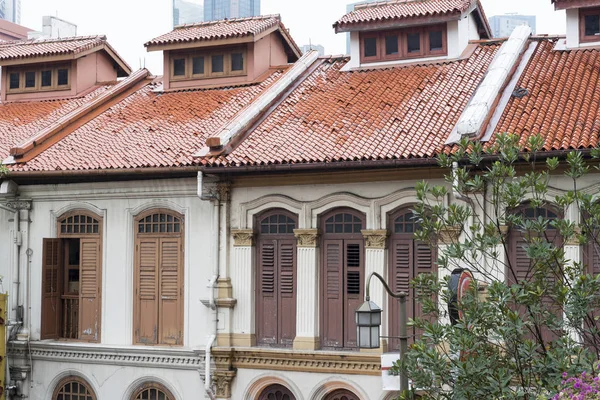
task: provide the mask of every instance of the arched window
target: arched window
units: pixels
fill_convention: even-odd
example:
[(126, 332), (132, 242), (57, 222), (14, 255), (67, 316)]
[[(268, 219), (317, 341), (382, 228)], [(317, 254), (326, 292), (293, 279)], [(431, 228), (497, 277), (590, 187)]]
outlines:
[[(414, 318), (421, 315), (421, 308), (419, 303), (415, 300), (416, 296), (415, 289), (410, 286), (410, 282), (420, 274), (428, 274), (438, 272), (435, 264), (436, 254), (430, 243), (426, 243), (415, 240), (414, 235), (420, 228), (416, 217), (410, 209), (403, 208), (390, 215), (388, 221), (392, 231), (390, 239), (389, 252), (389, 281), (393, 290), (397, 292), (403, 291), (409, 294), (407, 304), (408, 318)], [(388, 343), (390, 349), (397, 349), (399, 344), (398, 335), (399, 337), (399, 306), (397, 298), (388, 297), (389, 309), (388, 313), (390, 338)], [(415, 336), (419, 334), (414, 327), (409, 327), (408, 334)]]
[(327, 395), (324, 400), (360, 400), (359, 396), (356, 395), (350, 391), (345, 389), (340, 389), (332, 392), (328, 394)]
[(76, 210), (63, 215), (57, 219), (57, 238), (43, 238), (42, 291), (42, 339), (72, 339), (96, 342), (100, 340), (101, 292), (102, 218), (85, 210)]
[(57, 385), (52, 398), (54, 400), (96, 400), (97, 398), (90, 385), (82, 379), (78, 377), (69, 377), (64, 379)]
[(183, 216), (170, 210), (160, 209), (155, 209), (138, 216), (135, 221), (135, 267), (134, 332), (135, 343), (150, 345), (183, 345), (183, 314), (184, 244), (183, 227), (184, 223)]
[(297, 225), (297, 217), (284, 210), (272, 210), (260, 215), (257, 219), (259, 232), (257, 236), (257, 252), (256, 297), (256, 333), (258, 346), (291, 347), (296, 334), (296, 240), (293, 232)]
[[(506, 281), (510, 285), (520, 282), (525, 282), (534, 279), (535, 275), (539, 271), (536, 267), (536, 260), (530, 258), (527, 254), (527, 249), (529, 245), (527, 236), (535, 235), (535, 232), (528, 232), (527, 234), (523, 231), (523, 227), (516, 226), (510, 228), (508, 239), (508, 261), (506, 267)], [(551, 206), (539, 207), (532, 207), (528, 204), (523, 205), (512, 212), (517, 215), (521, 215), (526, 220), (536, 220), (541, 217), (545, 219), (552, 220), (562, 218), (562, 213), (556, 208)], [(555, 246), (559, 247), (562, 246), (562, 239), (555, 228), (549, 225), (544, 234), (545, 238)], [(546, 342), (550, 342), (562, 333), (552, 331), (546, 327), (542, 327), (542, 339)], [(551, 299), (547, 302), (544, 302), (549, 309), (559, 315), (563, 314)], [(546, 275), (542, 278), (548, 282), (552, 282), (557, 277)], [(517, 311), (523, 316), (526, 317), (526, 309), (520, 306)]]
[(293, 394), (289, 389), (282, 385), (276, 384), (268, 387), (263, 390), (260, 395), (258, 400), (297, 400)]
[(130, 400), (175, 400), (175, 396), (171, 394), (171, 392), (162, 385), (157, 383), (147, 383), (143, 385), (136, 390)]
[(321, 258), (322, 262), (321, 275), (321, 347), (325, 349), (357, 349), (356, 328), (354, 313), (364, 300), (364, 240), (361, 230), (365, 229), (365, 215), (350, 208), (332, 210), (321, 218), (322, 234)]

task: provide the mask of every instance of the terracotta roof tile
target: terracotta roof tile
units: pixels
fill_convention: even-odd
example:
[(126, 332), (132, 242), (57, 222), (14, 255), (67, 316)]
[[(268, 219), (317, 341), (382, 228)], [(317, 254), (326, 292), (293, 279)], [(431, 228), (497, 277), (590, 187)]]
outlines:
[(77, 54), (96, 47), (106, 44), (106, 36), (95, 35), (97, 36), (85, 36), (56, 39), (39, 39), (15, 41), (4, 42), (0, 43), (0, 60), (8, 60), (33, 57), (72, 54)]
[(472, 0), (395, 0), (391, 1), (384, 1), (373, 3), (369, 3), (357, 6), (355, 10), (345, 15), (334, 24), (335, 27), (345, 25), (368, 22), (388, 20), (401, 20), (419, 17), (434, 16), (452, 14), (459, 14), (467, 10), (475, 2)]
[(11, 170), (18, 171), (85, 170), (102, 169), (188, 166), (199, 163), (192, 155), (203, 147), (208, 136), (233, 117), (279, 78), (283, 74), (282, 70), (278, 70), (260, 84), (229, 88), (164, 92), (156, 91), (161, 84), (159, 80), (151, 82), (73, 132), (27, 163), (12, 165)]
[(237, 37), (253, 36), (261, 33), (280, 24), (280, 19), (279, 15), (267, 15), (254, 17), (214, 21), (195, 24), (189, 24), (176, 27), (173, 31), (148, 41), (145, 46), (159, 45), (179, 43), (204, 41)]
[(480, 45), (469, 59), (444, 63), (365, 71), (345, 72), (339, 71), (348, 59), (328, 59), (309, 76), (227, 157), (205, 160), (206, 165), (223, 166), (285, 164), (431, 157), (439, 153), (478, 84), (482, 79), (498, 48), (498, 44)]
[[(600, 53), (599, 49), (566, 51), (553, 51), (557, 40), (553, 40), (541, 40), (526, 69), (517, 84), (517, 88), (525, 88), (528, 94), (520, 99), (512, 96), (494, 132), (506, 132), (520, 135), (524, 144), (530, 135), (543, 134), (546, 138), (544, 151), (592, 148), (600, 145)], [(490, 142), (494, 143), (495, 135)]]

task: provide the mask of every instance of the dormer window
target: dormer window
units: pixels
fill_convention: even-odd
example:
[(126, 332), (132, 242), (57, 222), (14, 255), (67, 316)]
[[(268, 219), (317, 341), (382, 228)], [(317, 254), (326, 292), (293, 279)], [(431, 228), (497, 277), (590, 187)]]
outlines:
[(600, 8), (595, 8), (591, 9), (580, 9), (580, 42), (596, 42), (600, 41)]
[(175, 81), (180, 80), (186, 80), (246, 75), (246, 48), (237, 48), (227, 50), (220, 49), (212, 51), (207, 51), (187, 53), (176, 53), (171, 56), (171, 80)]
[(361, 62), (364, 63), (388, 61), (415, 58), (442, 56), (447, 55), (447, 24), (440, 24), (434, 25), (394, 30), (373, 32), (361, 32)]
[(21, 93), (37, 91), (45, 91), (70, 90), (70, 66), (65, 64), (57, 66), (49, 66), (45, 65), (39, 66), (31, 66), (26, 69), (20, 68), (8, 68), (8, 93)]

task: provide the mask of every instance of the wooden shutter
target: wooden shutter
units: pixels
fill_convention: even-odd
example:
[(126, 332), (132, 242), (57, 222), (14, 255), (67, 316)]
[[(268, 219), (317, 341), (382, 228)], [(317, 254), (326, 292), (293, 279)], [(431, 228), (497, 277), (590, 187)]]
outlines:
[(158, 331), (158, 261), (159, 239), (153, 238), (142, 238), (137, 240), (136, 249), (136, 288), (135, 331), (136, 343), (145, 344), (158, 344)]
[(281, 238), (278, 242), (278, 266), (277, 270), (278, 274), (278, 304), (277, 309), (279, 333), (279, 344), (287, 346), (291, 346), (296, 335), (296, 239), (291, 239), (285, 240)]
[(323, 329), (322, 338), (322, 346), (332, 348), (343, 348), (343, 334), (344, 314), (343, 299), (344, 295), (343, 272), (343, 240), (325, 240), (323, 246), (324, 258), (323, 275), (323, 308), (321, 323)]
[(58, 339), (60, 332), (61, 300), (60, 296), (61, 290), (61, 282), (60, 275), (62, 263), (62, 255), (63, 247), (60, 239), (50, 239), (44, 238), (43, 243), (42, 284), (42, 308), (41, 313), (42, 317), (41, 326), (41, 339)]
[(169, 345), (180, 345), (182, 336), (182, 317), (181, 310), (183, 289), (182, 282), (181, 244), (179, 238), (160, 239), (159, 266), (159, 326), (160, 336), (159, 343)]
[(364, 240), (344, 240), (345, 289), (345, 297), (344, 334), (344, 348), (350, 348), (357, 347), (357, 332), (355, 318), (355, 311), (364, 301), (363, 289), (364, 285), (364, 252), (363, 248), (364, 244)]
[[(391, 265), (390, 272), (390, 278), (392, 289), (397, 293), (403, 291), (409, 295), (407, 302), (407, 318), (413, 318), (414, 314), (414, 300), (411, 292), (410, 283), (414, 276), (414, 259), (413, 250), (414, 248), (412, 239), (396, 239), (392, 241), (390, 248)], [(388, 342), (390, 349), (397, 349), (399, 345), (399, 340), (395, 338), (399, 335), (399, 300), (388, 296), (389, 320), (389, 332), (391, 337)], [(407, 331), (410, 336), (414, 333), (414, 329), (408, 326)]]
[(257, 289), (259, 293), (257, 297), (257, 308), (258, 312), (257, 319), (257, 343), (265, 345), (273, 345), (277, 343), (277, 329), (278, 325), (277, 310), (276, 264), (277, 258), (277, 240), (263, 239), (258, 242), (259, 252), (258, 257)]
[(81, 340), (98, 341), (100, 334), (100, 317), (101, 295), (100, 285), (101, 279), (101, 256), (100, 241), (97, 239), (80, 239), (80, 286), (79, 339)]
[[(435, 261), (434, 252), (429, 244), (423, 242), (415, 241), (413, 242), (414, 256), (414, 262), (413, 279), (422, 274), (430, 274), (435, 272)], [(412, 295), (412, 310), (409, 312), (412, 313), (412, 318), (416, 318), (423, 317), (422, 307), (421, 303), (416, 300), (418, 294), (416, 289), (412, 289), (411, 293)], [(415, 339), (420, 337), (423, 333), (422, 330), (414, 328)], [(434, 322), (428, 317), (429, 322)], [(431, 295), (434, 296), (433, 292)]]

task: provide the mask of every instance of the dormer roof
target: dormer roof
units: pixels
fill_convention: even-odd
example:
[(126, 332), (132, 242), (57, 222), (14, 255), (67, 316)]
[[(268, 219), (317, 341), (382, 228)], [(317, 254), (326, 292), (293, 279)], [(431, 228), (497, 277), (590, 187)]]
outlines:
[(355, 9), (342, 17), (333, 25), (337, 33), (359, 30), (376, 29), (385, 23), (385, 27), (423, 24), (457, 19), (466, 12), (477, 11), (480, 27), (487, 33), (487, 37), (491, 37), (491, 29), (480, 4), (479, 0), (393, 0), (368, 3), (355, 6)]
[(172, 31), (148, 41), (145, 45), (148, 51), (167, 50), (174, 46), (195, 47), (201, 47), (217, 45), (223, 40), (234, 39), (239, 43), (255, 41), (275, 31), (279, 31), (290, 49), (298, 58), (302, 56), (301, 50), (291, 37), (282, 22), (279, 15), (265, 15), (255, 17), (230, 19), (193, 24), (187, 24), (178, 26)]
[(559, 10), (577, 8), (582, 8), (589, 7), (600, 6), (600, 1), (588, 0), (551, 0), (554, 5), (555, 10)]
[(62, 61), (76, 59), (97, 51), (104, 50), (114, 61), (117, 66), (118, 76), (121, 77), (128, 76), (131, 72), (131, 68), (108, 43), (105, 35), (96, 35), (94, 36), (83, 36), (55, 39), (37, 39), (0, 42), (0, 66), (29, 64), (53, 61)]

